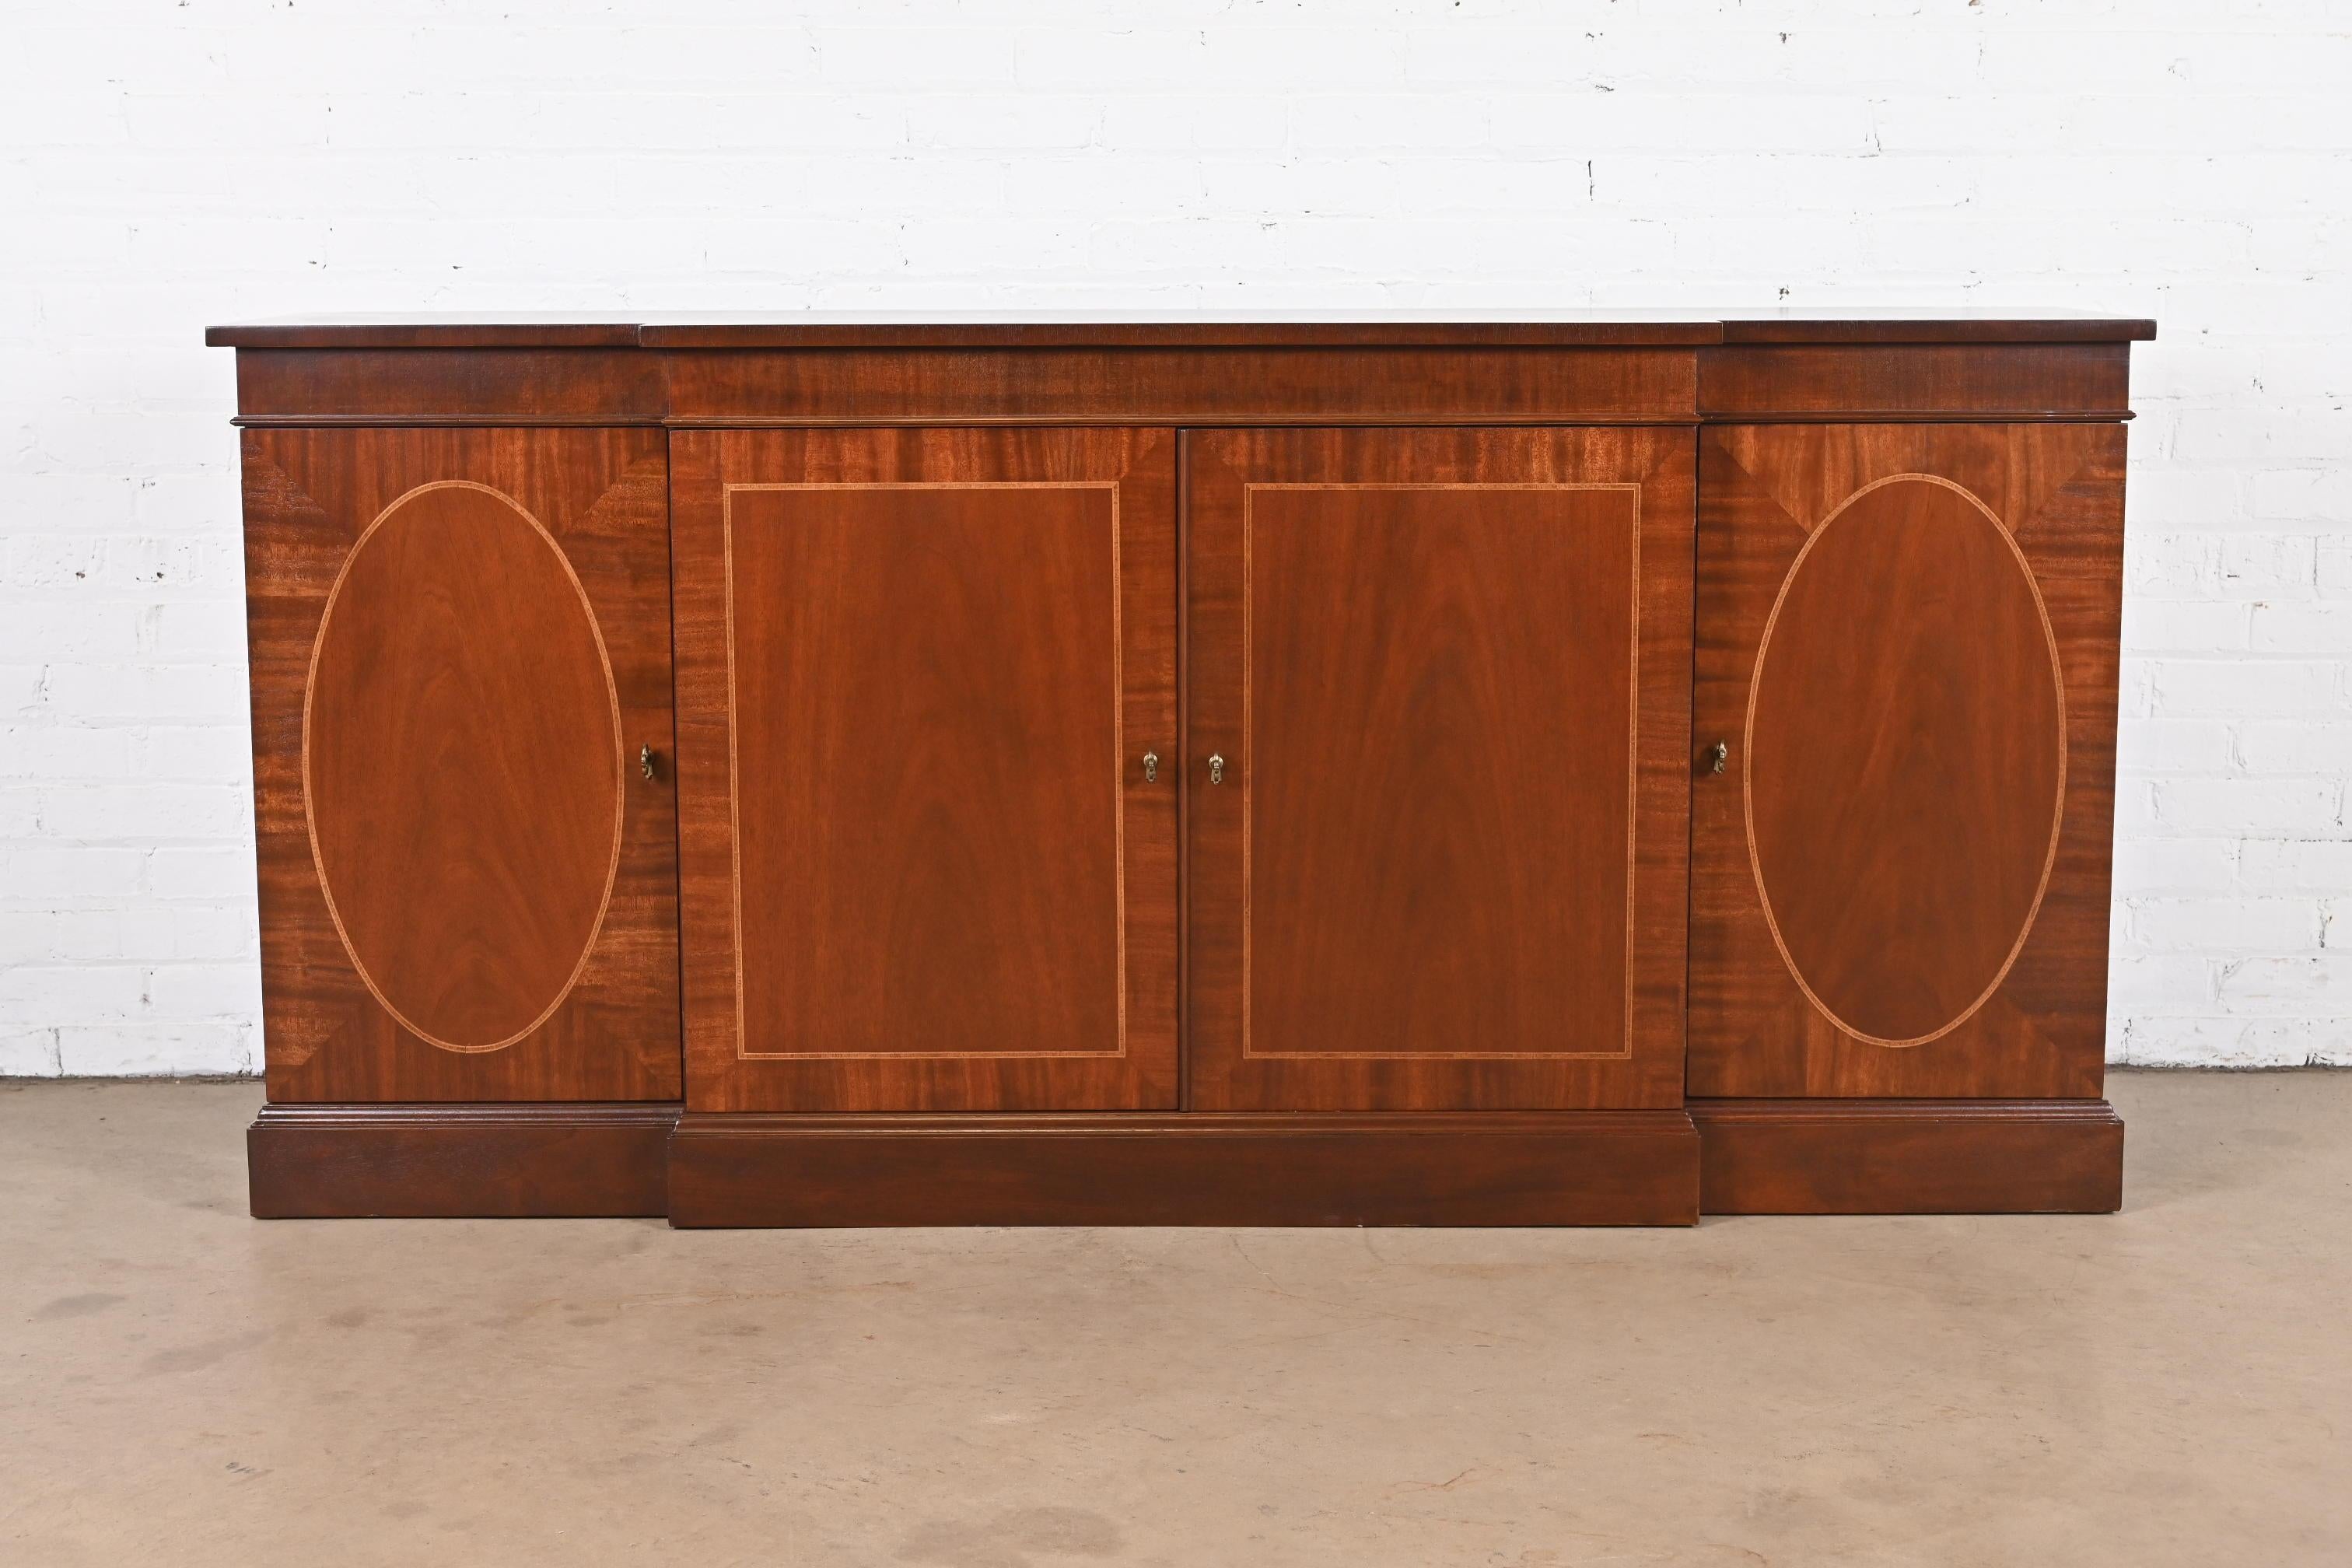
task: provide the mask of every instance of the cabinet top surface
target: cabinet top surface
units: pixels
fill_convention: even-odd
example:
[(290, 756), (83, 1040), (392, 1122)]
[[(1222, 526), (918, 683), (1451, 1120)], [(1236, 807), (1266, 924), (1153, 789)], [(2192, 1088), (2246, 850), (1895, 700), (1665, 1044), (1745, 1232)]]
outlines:
[(2154, 338), (2151, 320), (2029, 311), (1856, 310), (1839, 312), (1699, 313), (1639, 310), (1227, 314), (1216, 316), (1149, 316), (1114, 312), (969, 314), (928, 313), (656, 314), (607, 317), (530, 315), (331, 315), (210, 327), (207, 344), (254, 349), (621, 349), (1431, 347), (1546, 347), (1709, 346), (1717, 344), (2000, 343), (2125, 342)]

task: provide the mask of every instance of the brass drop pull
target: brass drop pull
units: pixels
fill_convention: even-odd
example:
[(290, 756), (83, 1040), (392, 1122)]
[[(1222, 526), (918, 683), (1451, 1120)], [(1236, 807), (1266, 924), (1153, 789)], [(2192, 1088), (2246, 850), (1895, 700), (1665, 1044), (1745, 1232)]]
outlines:
[(649, 743), (641, 746), (638, 761), (642, 776), (646, 781), (653, 781), (656, 777), (655, 755)]
[(1147, 784), (1156, 782), (1156, 774), (1159, 760), (1156, 752), (1147, 751), (1142, 757), (1143, 776)]
[(1224, 761), (1221, 754), (1213, 753), (1209, 760), (1210, 782), (1213, 784), (1222, 784), (1224, 767)]
[(1706, 752), (1709, 772), (1714, 774), (1722, 774), (1727, 771), (1728, 752), (1727, 742), (1717, 741)]

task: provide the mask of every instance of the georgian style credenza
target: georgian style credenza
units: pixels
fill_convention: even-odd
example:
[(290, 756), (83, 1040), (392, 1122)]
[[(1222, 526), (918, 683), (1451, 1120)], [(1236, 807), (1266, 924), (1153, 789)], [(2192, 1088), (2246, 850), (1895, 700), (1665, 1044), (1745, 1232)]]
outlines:
[(2102, 1094), (2128, 347), (2148, 321), (2033, 318), (903, 323), (805, 320), (531, 323), (385, 320), (214, 329), (238, 354), (268, 1101), (248, 1137), (256, 1215), (667, 1215), (677, 1225), (1689, 1223), (1701, 1213), (2106, 1209), (2120, 1203), (2122, 1128)]

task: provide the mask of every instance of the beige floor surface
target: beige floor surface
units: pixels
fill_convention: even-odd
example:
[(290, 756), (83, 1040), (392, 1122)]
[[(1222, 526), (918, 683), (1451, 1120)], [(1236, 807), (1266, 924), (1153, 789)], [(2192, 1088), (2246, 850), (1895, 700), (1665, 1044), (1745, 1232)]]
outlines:
[(254, 1085), (7, 1085), (0, 1093), (0, 1562), (8, 1564), (892, 1564), (1081, 1568), (1095, 1564), (2338, 1564), (2352, 1563), (2352, 1073), (2118, 1076), (2112, 1093), (2129, 1122), (2126, 1212), (2112, 1217), (1715, 1219), (1690, 1232), (1046, 1230), (674, 1234), (657, 1222), (251, 1222), (243, 1213), (242, 1128), (259, 1095)]

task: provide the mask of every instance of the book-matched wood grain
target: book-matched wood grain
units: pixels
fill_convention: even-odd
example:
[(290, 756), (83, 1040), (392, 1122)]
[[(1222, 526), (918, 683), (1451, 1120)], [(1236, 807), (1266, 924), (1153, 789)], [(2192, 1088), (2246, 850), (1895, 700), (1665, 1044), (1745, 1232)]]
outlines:
[(656, 1100), (679, 1094), (673, 797), (667, 766), (643, 778), (640, 748), (665, 762), (671, 747), (665, 452), (654, 431), (249, 431), (243, 454), (267, 1070), (273, 1101)]
[(310, 845), (331, 916), (369, 989), (407, 1031), (448, 1051), (488, 1052), (515, 1043), (560, 1006), (591, 955), (619, 870), (627, 779), (616, 688), (593, 605), (551, 536), (508, 496), (480, 483), (437, 479), (406, 492), (364, 530), (330, 592), (307, 682), (302, 785)]
[(2090, 1097), (2102, 1083), (2121, 558), (2124, 435), (2120, 426), (1774, 426), (1703, 431), (1695, 738), (1727, 746), (1727, 771), (1698, 773), (1693, 797), (1690, 1088), (1693, 1095)]
[(1679, 430), (1391, 430), (1206, 433), (1188, 438), (1188, 1040), (1194, 1105), (1222, 1109), (1410, 1109), (1675, 1105), (1680, 1099), (1693, 437)]
[(690, 1103), (702, 1110), (968, 1110), (1173, 1106), (1176, 1097), (1175, 437), (1169, 431), (930, 431), (680, 433), (674, 447)]

